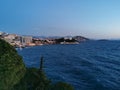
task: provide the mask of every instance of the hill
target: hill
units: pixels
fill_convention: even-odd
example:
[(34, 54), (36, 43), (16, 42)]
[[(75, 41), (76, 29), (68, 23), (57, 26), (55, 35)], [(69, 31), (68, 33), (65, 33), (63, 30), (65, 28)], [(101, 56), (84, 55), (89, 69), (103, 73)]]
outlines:
[(85, 37), (81, 36), (77, 36), (73, 37), (75, 40), (79, 42), (88, 41), (89, 39)]

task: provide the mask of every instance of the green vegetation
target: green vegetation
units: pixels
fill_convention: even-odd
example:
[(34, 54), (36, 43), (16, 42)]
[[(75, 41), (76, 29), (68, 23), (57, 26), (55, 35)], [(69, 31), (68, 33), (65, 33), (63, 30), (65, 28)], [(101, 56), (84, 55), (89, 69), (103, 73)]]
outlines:
[(4, 41), (2, 40), (0, 40), (0, 90), (9, 90), (16, 84), (17, 84), (24, 75), (26, 70), (25, 68), (25, 64), (24, 66), (21, 56), (19, 56), (14, 48)]
[(59, 82), (55, 84), (52, 84), (50, 80), (48, 79), (47, 78), (44, 72), (43, 67), (43, 57), (41, 58), (40, 69), (32, 68), (25, 68), (25, 66), (23, 62), (22, 57), (18, 55), (16, 50), (11, 46), (9, 44), (2, 40), (0, 40), (0, 90), (73, 90), (73, 87), (72, 86), (68, 84), (63, 82)]
[(58, 44), (62, 42), (70, 42), (68, 43), (73, 42), (77, 42), (74, 38), (70, 39), (58, 38), (60, 39), (56, 39), (56, 43), (58, 43)]
[(59, 82), (55, 84), (54, 84), (51, 90), (74, 90), (72, 86), (69, 84), (63, 82)]
[(27, 69), (26, 73), (24, 77), (24, 78), (21, 79), (20, 83), (18, 83), (18, 84), (14, 86), (14, 90), (51, 90), (49, 89), (50, 85), (50, 82), (46, 77), (44, 73), (39, 71), (38, 69), (34, 68), (31, 68)]

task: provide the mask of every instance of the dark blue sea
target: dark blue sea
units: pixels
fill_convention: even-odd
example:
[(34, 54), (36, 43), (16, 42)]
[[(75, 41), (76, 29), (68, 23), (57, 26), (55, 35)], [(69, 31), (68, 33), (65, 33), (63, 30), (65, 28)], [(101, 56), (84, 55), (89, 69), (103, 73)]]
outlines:
[(74, 45), (47, 45), (31, 47), (25, 48), (21, 50), (18, 49), (19, 54), (22, 56), (27, 67), (35, 67), (39, 68), (40, 58), (42, 56), (44, 56), (44, 69), (48, 78), (52, 80), (54, 82), (60, 81), (64, 81), (69, 83), (74, 86), (75, 90), (120, 90), (120, 41), (89, 41), (87, 42), (86, 42)]

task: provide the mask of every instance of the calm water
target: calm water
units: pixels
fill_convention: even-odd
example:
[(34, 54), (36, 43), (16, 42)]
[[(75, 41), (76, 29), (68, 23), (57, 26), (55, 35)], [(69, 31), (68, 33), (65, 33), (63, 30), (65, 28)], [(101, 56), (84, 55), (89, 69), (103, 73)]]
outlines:
[(24, 48), (23, 50), (18, 50), (19, 54), (22, 56), (27, 67), (39, 67), (40, 57), (41, 56), (43, 55), (45, 60), (44, 65), (45, 66), (44, 69), (47, 75), (51, 80), (55, 82), (58, 81), (63, 81), (68, 82), (71, 84), (75, 87), (75, 90), (120, 90), (120, 41), (92, 41), (88, 42), (82, 43), (78, 45), (49, 45), (32, 47), (28, 48)]

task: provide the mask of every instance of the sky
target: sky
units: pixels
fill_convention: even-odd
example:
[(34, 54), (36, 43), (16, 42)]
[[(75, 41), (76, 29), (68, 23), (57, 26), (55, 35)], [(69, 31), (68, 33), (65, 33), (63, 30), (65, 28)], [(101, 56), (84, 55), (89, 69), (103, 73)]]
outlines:
[(6, 32), (9, 33), (14, 33), (22, 35), (28, 35), (47, 36), (74, 36), (79, 35), (95, 39), (120, 39), (120, 0), (0, 0), (0, 31)]

